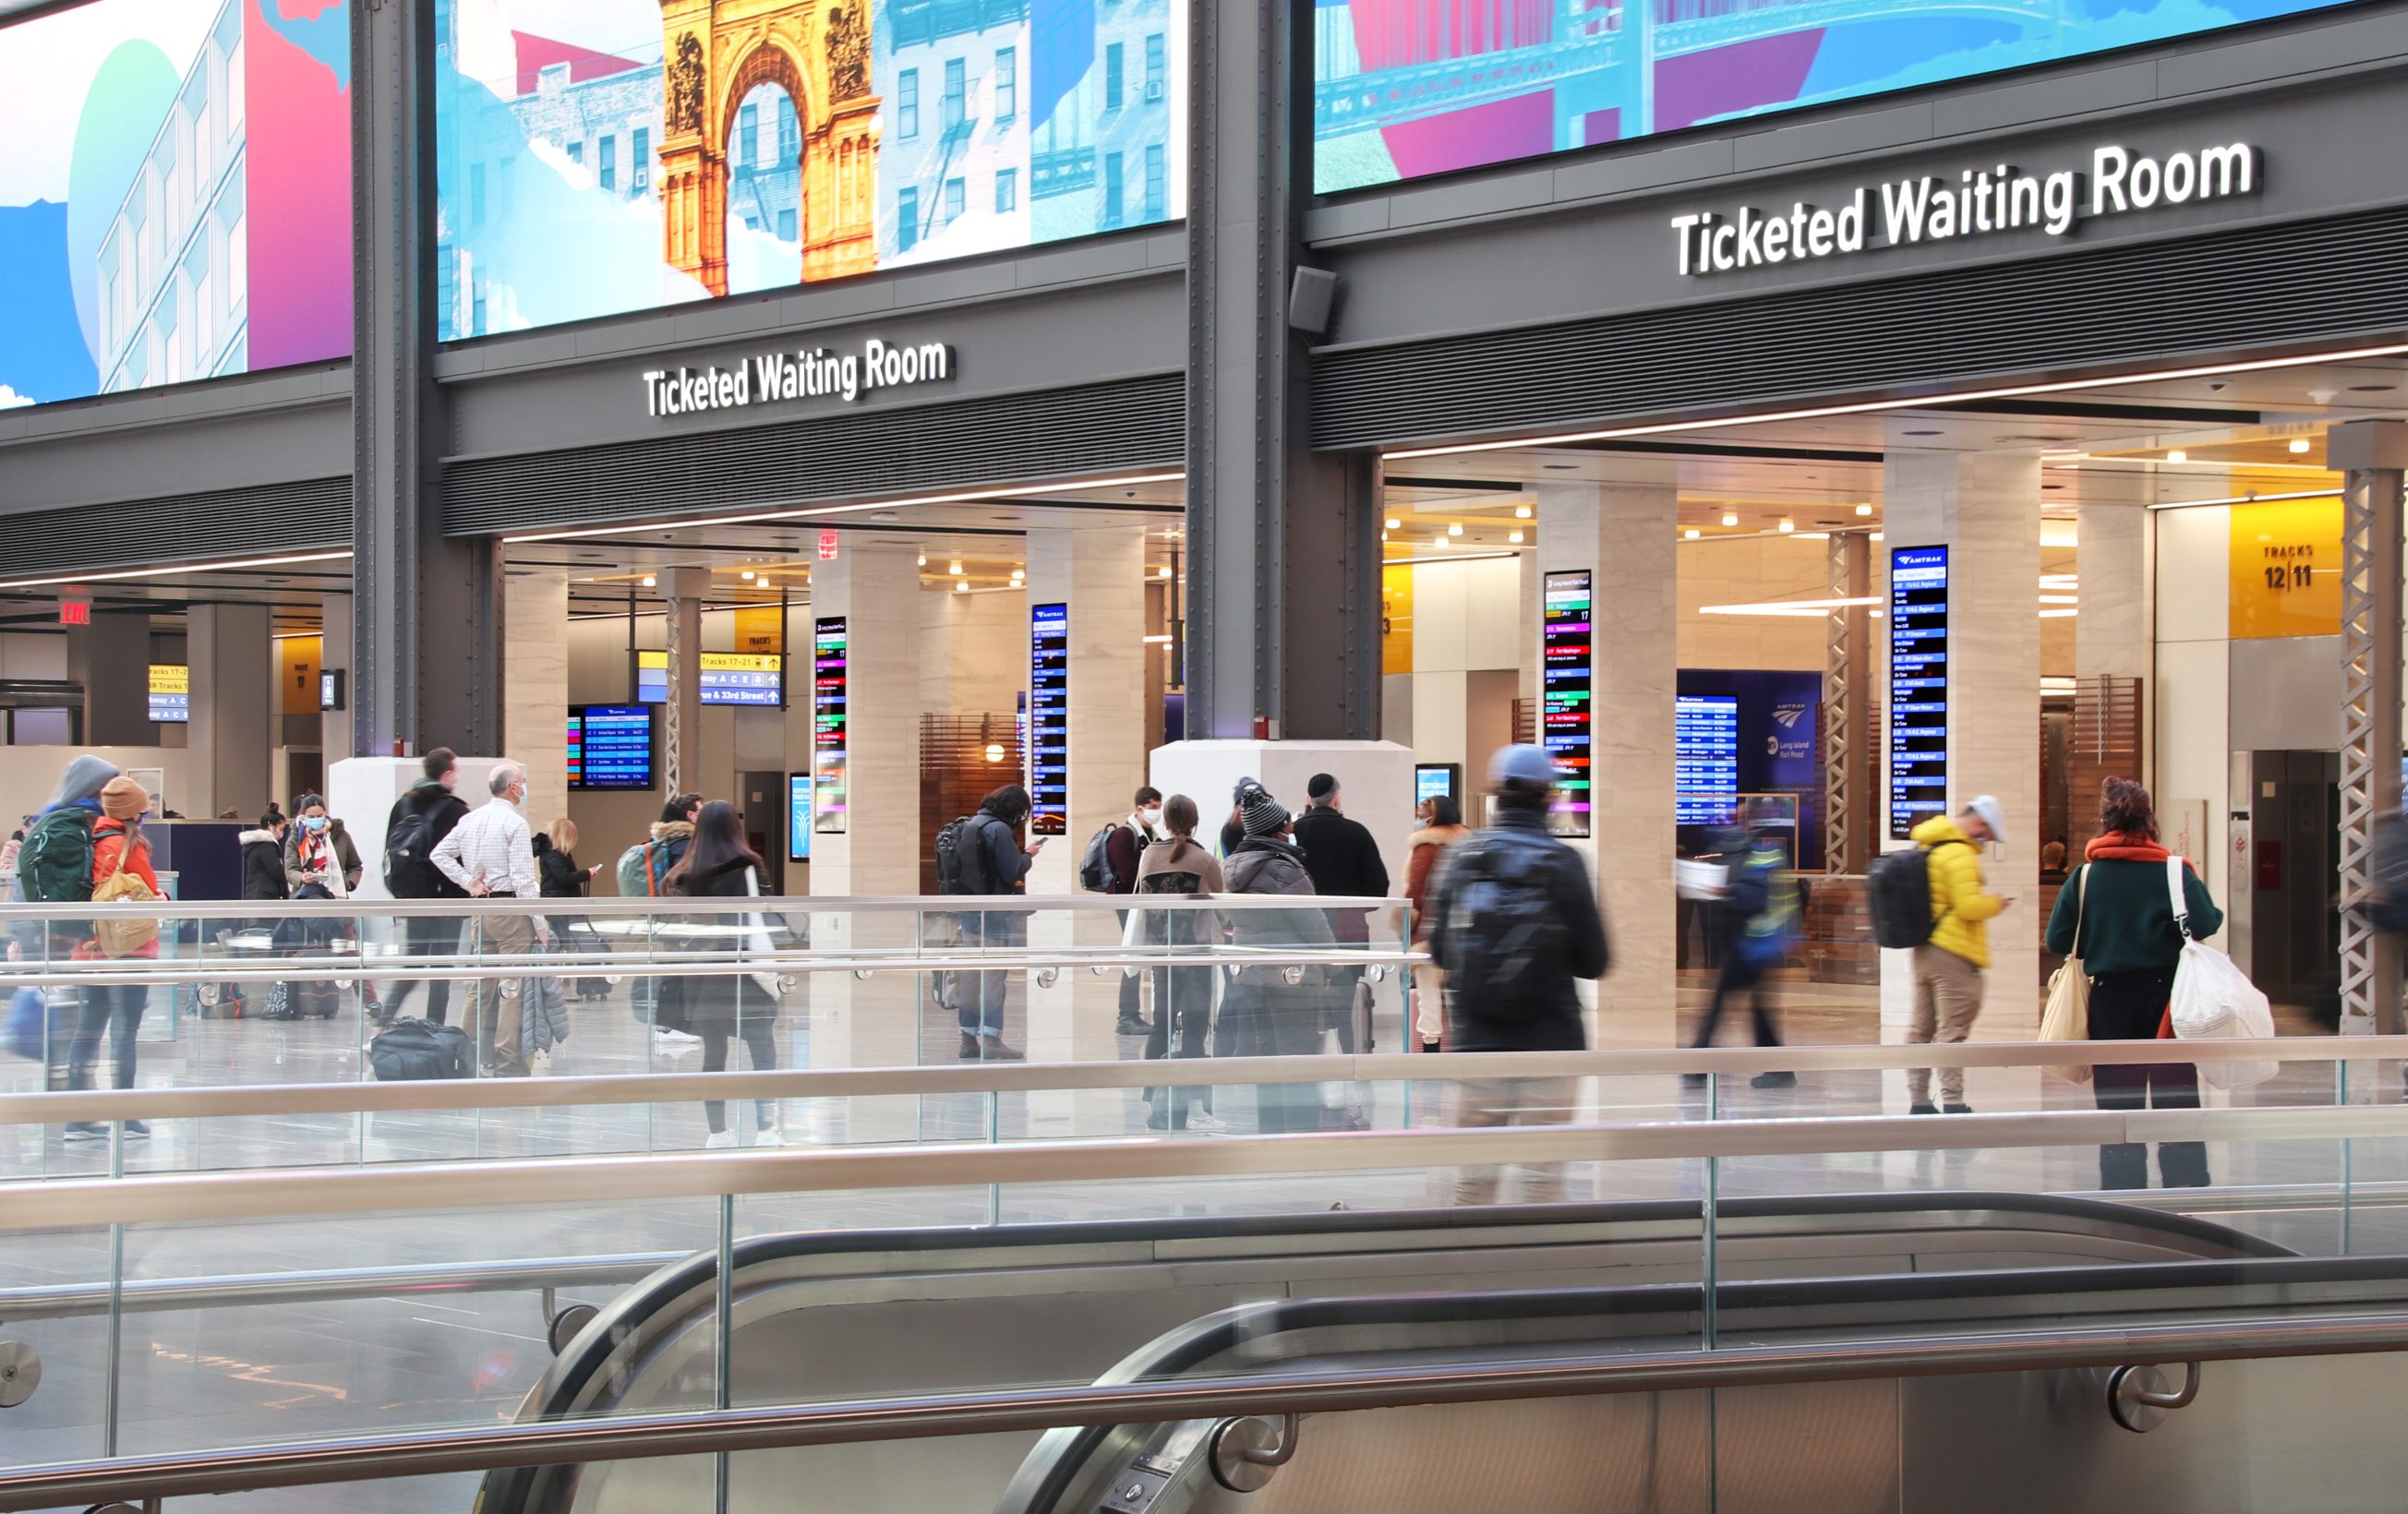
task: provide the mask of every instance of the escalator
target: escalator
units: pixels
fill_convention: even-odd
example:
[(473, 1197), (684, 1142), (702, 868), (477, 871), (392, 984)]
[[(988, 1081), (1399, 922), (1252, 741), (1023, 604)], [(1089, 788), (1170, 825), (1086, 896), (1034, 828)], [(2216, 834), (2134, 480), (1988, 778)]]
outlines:
[[(773, 1235), (736, 1247), (731, 1357), (734, 1407), (1230, 1373), (1695, 1347), (1702, 1331), (1700, 1207), (1693, 1199), (1613, 1204)], [(1715, 1210), (1716, 1340), (1728, 1343), (1984, 1328), (2290, 1300), (2307, 1291), (2379, 1300), (2408, 1292), (2408, 1271), (2386, 1260), (2346, 1275), (2239, 1231), (2179, 1215), (2080, 1199), (1959, 1193), (1727, 1199)], [(1304, 1425), (1312, 1446), (1256, 1492), (1235, 1493), (1208, 1474), (1216, 1422), (1010, 1434), (746, 1453), (730, 1459), (731, 1508), (997, 1509), (999, 1514), (1288, 1507), (1346, 1466), (1382, 1485), (1409, 1467), (1396, 1507), (1464, 1508), (1484, 1501), (1426, 1502), (1464, 1475), (1446, 1456), (1457, 1425), (1484, 1425), (1479, 1460), (1512, 1476), (1555, 1478), (1578, 1504), (1518, 1487), (1506, 1507), (1682, 1507), (1660, 1480), (1627, 1502), (1580, 1473), (1607, 1444), (1616, 1467), (1698, 1465), (1689, 1393), (1511, 1404), (1313, 1416)], [(708, 1408), (717, 1400), (717, 1259), (703, 1254), (665, 1268), (610, 1303), (575, 1335), (522, 1409), (527, 1421)], [(496, 1471), (484, 1481), (479, 1514), (674, 1508), (714, 1472), (708, 1457)], [(1295, 1507), (1373, 1507), (1353, 1499)]]

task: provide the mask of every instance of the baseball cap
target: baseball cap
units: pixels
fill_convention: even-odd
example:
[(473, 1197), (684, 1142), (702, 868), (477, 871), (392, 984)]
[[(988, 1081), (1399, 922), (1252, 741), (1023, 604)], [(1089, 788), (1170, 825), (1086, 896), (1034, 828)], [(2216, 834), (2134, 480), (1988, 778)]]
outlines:
[(1498, 787), (1509, 781), (1551, 785), (1558, 779), (1557, 767), (1552, 756), (1538, 745), (1515, 744), (1499, 749), (1492, 758), (1489, 767), (1489, 782), (1492, 787)]
[(2002, 807), (1997, 796), (1983, 794), (1972, 799), (1967, 807), (1979, 816), (1991, 832), (1993, 838), (2002, 843), (2005, 838), (2005, 824)]

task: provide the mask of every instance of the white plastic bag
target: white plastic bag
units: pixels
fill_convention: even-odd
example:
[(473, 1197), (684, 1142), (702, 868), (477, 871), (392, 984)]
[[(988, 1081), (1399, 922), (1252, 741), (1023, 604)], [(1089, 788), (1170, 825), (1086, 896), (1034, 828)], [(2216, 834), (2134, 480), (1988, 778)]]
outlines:
[[(2177, 922), (2186, 936), (2172, 992), (2170, 1017), (2175, 1037), (2186, 1040), (2271, 1038), (2275, 1035), (2269, 1000), (2225, 954), (2188, 937), (2187, 912), (2183, 888), (2184, 863), (2178, 858), (2168, 860), (2168, 879)], [(2274, 1076), (2279, 1064), (2270, 1061), (2199, 1063), (2200, 1076), (2212, 1086), (2228, 1092), (2251, 1087)]]

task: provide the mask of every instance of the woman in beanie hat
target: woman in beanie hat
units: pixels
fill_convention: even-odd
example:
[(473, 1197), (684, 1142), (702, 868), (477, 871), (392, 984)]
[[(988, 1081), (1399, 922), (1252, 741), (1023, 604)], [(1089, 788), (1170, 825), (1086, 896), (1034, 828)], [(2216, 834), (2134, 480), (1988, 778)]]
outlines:
[[(1291, 983), (1287, 964), (1243, 967), (1235, 975), (1225, 999), (1215, 1051), (1221, 1057), (1316, 1054), (1329, 1008), (1328, 968), (1310, 965)], [(1225, 876), (1231, 893), (1313, 896), (1315, 891), (1292, 836), (1292, 817), (1260, 783), (1241, 785), (1235, 799), (1245, 835), (1227, 863)], [(1227, 915), (1238, 947), (1267, 953), (1282, 949), (1326, 949), (1334, 940), (1325, 911), (1301, 907), (1230, 910)], [(1313, 1084), (1267, 1084), (1257, 1086), (1257, 1129), (1263, 1135), (1320, 1128), (1320, 1109)]]
[[(78, 1019), (69, 1052), (68, 1089), (92, 1089), (93, 1068), (104, 1029), (108, 1033), (115, 1071), (113, 1087), (129, 1090), (135, 1084), (136, 1035), (150, 998), (147, 984), (93, 983), (82, 986)], [(116, 775), (96, 792), (102, 817), (93, 827), (93, 876), (95, 888), (122, 872), (140, 879), (155, 897), (165, 897), (151, 864), (150, 848), (140, 828), (150, 796), (136, 780)], [(106, 1139), (107, 1127), (95, 1121), (76, 1121), (65, 1128), (69, 1140)], [(134, 1138), (149, 1136), (149, 1127), (142, 1121), (124, 1121), (125, 1136)], [(156, 959), (156, 938), (128, 954), (135, 958)]]

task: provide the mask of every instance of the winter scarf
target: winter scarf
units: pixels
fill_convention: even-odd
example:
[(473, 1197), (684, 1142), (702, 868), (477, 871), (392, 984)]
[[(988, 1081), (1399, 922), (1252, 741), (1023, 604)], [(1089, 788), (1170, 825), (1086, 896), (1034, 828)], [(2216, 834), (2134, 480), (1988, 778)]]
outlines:
[(2086, 847), (2086, 861), (2122, 860), (2163, 864), (2172, 855), (2156, 838), (2122, 832), (2106, 832), (2090, 840)]

